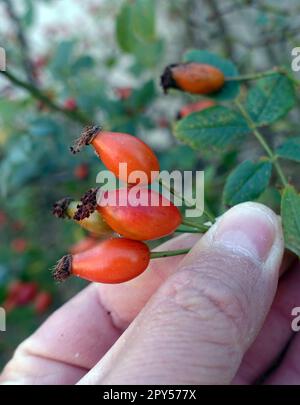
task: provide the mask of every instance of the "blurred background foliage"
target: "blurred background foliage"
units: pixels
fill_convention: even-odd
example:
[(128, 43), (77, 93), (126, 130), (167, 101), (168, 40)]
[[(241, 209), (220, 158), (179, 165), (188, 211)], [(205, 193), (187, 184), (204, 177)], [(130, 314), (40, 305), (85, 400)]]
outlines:
[[(50, 214), (53, 202), (66, 195), (78, 197), (95, 183), (96, 174), (101, 168), (100, 162), (90, 148), (74, 158), (68, 148), (79, 134), (86, 120), (102, 123), (108, 129), (127, 132), (140, 137), (153, 147), (158, 155), (163, 169), (206, 169), (206, 198), (215, 214), (220, 211), (219, 197), (229, 171), (244, 157), (250, 158), (256, 154), (256, 148), (249, 139), (241, 151), (231, 150), (219, 155), (194, 151), (176, 141), (172, 135), (172, 127), (179, 108), (196, 97), (173, 92), (165, 97), (159, 87), (159, 76), (166, 65), (179, 61), (186, 50), (193, 48), (209, 50), (231, 60), (242, 74), (268, 69), (278, 65), (291, 65), (291, 48), (299, 46), (300, 18), (300, 1), (202, 0), (176, 0), (168, 1), (142, 0), (63, 0), (0, 0), (0, 44), (7, 52), (7, 69), (18, 82), (0, 76), (0, 304), (6, 302), (10, 290), (15, 281), (35, 283), (38, 290), (48, 293), (48, 299), (40, 309), (32, 298), (10, 309), (7, 318), (7, 332), (0, 334), (0, 367), (10, 357), (17, 344), (36, 328), (47, 315), (86, 284), (74, 279), (59, 287), (53, 282), (49, 270), (59, 257), (85, 236), (84, 231), (69, 221), (59, 221)], [(283, 135), (297, 130), (300, 110), (294, 110), (287, 120), (276, 124), (276, 130)], [(278, 198), (275, 190), (269, 189), (262, 199), (276, 205)], [(40, 94), (46, 94), (46, 102)]]

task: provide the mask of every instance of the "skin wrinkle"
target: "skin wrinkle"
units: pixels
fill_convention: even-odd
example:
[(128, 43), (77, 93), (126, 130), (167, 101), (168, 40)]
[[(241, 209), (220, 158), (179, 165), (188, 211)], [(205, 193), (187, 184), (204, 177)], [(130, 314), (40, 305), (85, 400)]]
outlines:
[[(192, 265), (187, 264), (180, 270), (186, 274), (187, 270), (191, 276), (190, 279), (195, 278), (200, 279), (193, 283), (189, 280), (188, 284), (210, 286), (212, 281), (216, 284), (216, 292), (221, 291), (225, 286), (229, 292), (225, 296), (228, 306), (224, 305), (224, 292), (221, 294), (223, 295), (222, 299), (215, 299), (213, 294), (207, 294), (206, 287), (199, 289), (200, 294), (206, 294), (207, 297), (215, 307), (229, 316), (230, 320), (234, 321), (236, 329), (240, 330), (240, 323), (249, 318), (247, 315), (250, 303), (249, 296), (249, 291), (251, 291), (251, 287), (246, 288), (241, 286), (241, 283), (236, 283), (236, 279), (228, 277), (229, 282), (226, 282), (224, 278), (221, 282), (215, 274), (218, 274), (219, 268), (226, 268), (226, 259), (224, 259), (222, 254), (213, 252), (201, 255), (201, 259), (196, 259)], [(242, 258), (231, 255), (230, 260), (241, 262), (241, 266), (243, 269), (247, 268), (251, 274), (256, 273), (250, 270), (255, 265), (247, 258)], [(233, 294), (230, 293), (235, 290), (241, 292), (242, 290), (242, 294), (239, 293), (239, 298), (235, 297), (236, 302), (232, 306), (238, 308), (231, 313), (230, 307), (232, 304)], [(202, 260), (210, 265), (206, 265), (203, 273), (200, 272), (202, 264), (201, 265)], [(183, 279), (183, 285), (181, 286), (183, 289), (187, 287), (186, 283)], [(216, 273), (214, 265), (215, 260), (218, 268)], [(240, 297), (246, 300), (244, 303), (240, 302)], [(255, 281), (259, 278), (257, 277), (252, 279)]]
[[(16, 355), (15, 362), (18, 362), (18, 356), (22, 360), (20, 368), (16, 367), (11, 367), (10, 362), (7, 366), (5, 370), (5, 384), (8, 380), (11, 383), (17, 382), (19, 384), (26, 384), (26, 378), (29, 379), (30, 383), (33, 384), (35, 383), (30, 379), (37, 380), (34, 375), (30, 374), (30, 370), (26, 366), (26, 360), (34, 359), (32, 361), (39, 360), (44, 360), (55, 365), (55, 363), (65, 366), (69, 367), (74, 373), (78, 374), (78, 379), (82, 378), (89, 370), (85, 368), (74, 365), (70, 363), (59, 360), (54, 359), (46, 356), (42, 356), (35, 353), (31, 353), (27, 348), (19, 346), (15, 354)], [(37, 379), (48, 379), (50, 375), (57, 375), (53, 370), (52, 374), (47, 366), (47, 373), (43, 376), (39, 375)], [(23, 380), (18, 376), (22, 375), (22, 365), (25, 365), (26, 372), (26, 376)], [(2, 383), (2, 376), (0, 376), (0, 386)], [(42, 381), (38, 381), (39, 386), (43, 384)]]

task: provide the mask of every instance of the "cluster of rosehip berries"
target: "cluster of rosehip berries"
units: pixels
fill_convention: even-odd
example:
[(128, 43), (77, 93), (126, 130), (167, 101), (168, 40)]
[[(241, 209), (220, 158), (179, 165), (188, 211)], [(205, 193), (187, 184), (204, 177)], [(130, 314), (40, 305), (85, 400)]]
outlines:
[[(118, 178), (126, 183), (126, 187), (116, 190), (106, 191), (102, 196), (105, 200), (105, 205), (100, 204), (97, 195), (98, 189), (89, 190), (78, 202), (70, 198), (65, 198), (55, 203), (53, 212), (57, 217), (74, 219), (82, 227), (101, 239), (90, 248), (81, 252), (67, 255), (58, 261), (53, 274), (55, 280), (62, 281), (73, 275), (92, 281), (104, 283), (120, 283), (135, 278), (147, 268), (151, 257), (151, 253), (148, 246), (145, 242), (162, 238), (175, 232), (182, 222), (182, 217), (178, 208), (159, 193), (147, 187), (153, 180), (153, 173), (159, 173), (159, 162), (151, 148), (138, 138), (128, 134), (105, 131), (95, 126), (85, 128), (80, 138), (70, 150), (76, 154), (84, 145), (92, 145), (95, 151), (105, 166)], [(171, 87), (195, 94), (208, 94), (218, 91), (224, 84), (224, 76), (222, 72), (213, 66), (196, 63), (187, 63), (167, 66), (161, 78), (161, 83), (165, 91)], [(144, 204), (136, 205), (130, 200), (128, 190), (138, 184), (130, 181), (131, 174), (137, 171), (142, 172), (146, 175), (147, 181), (139, 179), (138, 186), (139, 199)], [(210, 100), (203, 100), (187, 107), (180, 112), (182, 117), (191, 112), (207, 108), (215, 104)], [(119, 170), (121, 164), (126, 164), (127, 170), (124, 176)], [(153, 206), (150, 201), (157, 201)]]

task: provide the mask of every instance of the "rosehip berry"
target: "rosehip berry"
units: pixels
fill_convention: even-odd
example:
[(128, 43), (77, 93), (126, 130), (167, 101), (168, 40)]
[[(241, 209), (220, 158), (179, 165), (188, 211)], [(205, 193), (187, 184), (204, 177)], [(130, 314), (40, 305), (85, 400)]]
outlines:
[(73, 111), (77, 109), (77, 103), (75, 99), (73, 98), (69, 98), (65, 100), (63, 105), (66, 110)]
[(223, 72), (211, 65), (192, 62), (188, 63), (168, 65), (161, 77), (161, 84), (165, 92), (170, 88), (175, 88), (187, 92), (195, 94), (210, 94), (216, 92), (222, 88), (225, 80)]
[(114, 238), (99, 242), (97, 246), (84, 252), (73, 255), (65, 255), (58, 263), (53, 274), (56, 281), (63, 281), (71, 275), (77, 276), (93, 282), (110, 283), (121, 283), (132, 279), (138, 276), (147, 268), (150, 258), (150, 252), (148, 246), (142, 242), (121, 238)]
[[(71, 149), (73, 153), (76, 153), (85, 145), (91, 144), (102, 161), (105, 166), (119, 178), (125, 182), (130, 183), (130, 179), (128, 178), (133, 171), (142, 171), (147, 176), (148, 184), (154, 179), (154, 174), (151, 179), (151, 172), (159, 172), (159, 163), (157, 158), (151, 148), (139, 139), (131, 135), (123, 133), (117, 133), (100, 130), (98, 127), (87, 127), (80, 138)], [(120, 166), (121, 162), (127, 164), (127, 173), (119, 173)]]
[(70, 249), (70, 254), (75, 254), (80, 253), (89, 249), (95, 246), (99, 243), (99, 240), (98, 240), (93, 237), (85, 237), (85, 238), (74, 244)]
[(5, 224), (7, 220), (7, 217), (5, 213), (6, 212), (0, 211), (0, 226), (4, 225)]
[(112, 233), (112, 229), (104, 222), (102, 218), (97, 211), (91, 212), (88, 217), (83, 218), (82, 220), (78, 220), (74, 217), (78, 209), (78, 207), (82, 202), (74, 200), (70, 198), (63, 198), (55, 203), (53, 207), (53, 213), (56, 217), (61, 218), (67, 218), (76, 220), (81, 227), (94, 234), (98, 236), (103, 236), (108, 235)]
[(181, 109), (178, 114), (177, 118), (180, 119), (194, 112), (198, 112), (206, 109), (215, 105), (215, 102), (211, 100), (200, 100), (200, 101), (193, 103), (188, 104), (181, 108)]
[(84, 163), (77, 166), (76, 167), (74, 171), (74, 173), (75, 177), (79, 179), (79, 180), (83, 180), (87, 178), (89, 174), (89, 166), (86, 164)]
[(31, 282), (13, 281), (8, 287), (8, 295), (7, 299), (11, 302), (13, 302), (18, 306), (23, 306), (31, 302), (36, 295), (38, 290), (38, 286), (35, 282)]
[(107, 224), (116, 232), (124, 237), (136, 240), (152, 240), (161, 238), (174, 232), (182, 221), (181, 215), (177, 207), (164, 197), (155, 191), (140, 187), (137, 201), (132, 194), (135, 190), (120, 189), (106, 192), (103, 196), (106, 202), (106, 206), (97, 206), (97, 209)]
[(34, 308), (36, 312), (40, 315), (47, 311), (47, 310), (50, 306), (52, 303), (52, 296), (49, 292), (45, 291), (40, 291), (35, 298), (34, 303)]
[(127, 99), (131, 96), (132, 92), (132, 88), (130, 87), (121, 87), (116, 89), (115, 88), (115, 92), (118, 98), (122, 100), (126, 100)]
[(27, 243), (25, 239), (21, 238), (17, 238), (13, 240), (12, 240), (11, 244), (11, 248), (14, 252), (19, 253), (24, 253), (27, 247)]

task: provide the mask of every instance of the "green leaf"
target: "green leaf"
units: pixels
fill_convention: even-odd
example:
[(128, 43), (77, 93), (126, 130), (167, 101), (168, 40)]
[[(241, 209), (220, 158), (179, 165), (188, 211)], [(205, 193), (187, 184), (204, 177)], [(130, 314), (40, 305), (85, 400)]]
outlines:
[(135, 55), (139, 63), (144, 66), (150, 68), (156, 66), (163, 53), (164, 49), (164, 41), (158, 38), (155, 42), (149, 43), (146, 44), (138, 41), (136, 42), (135, 47), (133, 52)]
[(79, 57), (71, 66), (71, 71), (73, 74), (77, 74), (86, 69), (90, 69), (94, 67), (95, 63), (94, 59), (90, 56), (87, 55)]
[(155, 14), (156, 0), (136, 0), (133, 5), (132, 10), (132, 28), (137, 37), (147, 42), (153, 42), (155, 39)]
[(124, 51), (130, 53), (134, 50), (135, 42), (134, 35), (132, 31), (132, 5), (125, 2), (122, 6), (116, 20), (116, 36), (119, 47)]
[(283, 227), (285, 242), (286, 247), (300, 257), (300, 196), (297, 192), (293, 187), (289, 185), (284, 189), (282, 197), (281, 208), (281, 212)]
[[(217, 68), (223, 72), (225, 77), (231, 77), (238, 76), (238, 72), (236, 67), (230, 60), (224, 59), (217, 55), (213, 53), (207, 51), (197, 50), (188, 50), (184, 55), (183, 60), (186, 62), (195, 62), (212, 65)], [(221, 100), (233, 99), (237, 96), (239, 92), (240, 86), (239, 82), (226, 82), (222, 89), (218, 92), (210, 96), (210, 97)]]
[(49, 67), (54, 76), (58, 76), (63, 77), (67, 75), (69, 73), (70, 65), (72, 62), (72, 58), (75, 45), (75, 41), (71, 40), (67, 40), (69, 41), (64, 41), (59, 44), (54, 55), (50, 64)]
[(293, 84), (291, 82), (285, 75), (275, 74), (274, 75), (258, 80), (255, 86), (248, 93), (246, 105), (247, 110), (254, 122), (259, 125), (266, 125), (274, 122), (278, 120), (288, 113), (288, 111), (295, 105), (295, 96)]
[(44, 118), (38, 118), (34, 120), (30, 123), (29, 132), (34, 136), (47, 136), (56, 135), (60, 133), (61, 131), (60, 127), (55, 120), (47, 117), (42, 117)]
[(225, 204), (231, 206), (243, 202), (258, 198), (267, 187), (270, 181), (272, 170), (272, 164), (267, 161), (263, 161), (256, 163), (248, 160), (245, 161), (235, 168), (229, 176), (225, 185), (223, 193), (223, 200)]
[(208, 109), (198, 112), (193, 113), (182, 119), (175, 125), (175, 137), (184, 143), (197, 150), (221, 150), (230, 146), (232, 146), (244, 139), (244, 135), (250, 131), (243, 117), (235, 111), (223, 106), (215, 106)]
[(287, 140), (281, 145), (276, 149), (276, 153), (279, 157), (298, 162), (300, 162), (300, 137), (295, 137)]
[(154, 84), (153, 80), (151, 80), (145, 83), (138, 89), (133, 90), (132, 94), (126, 102), (129, 107), (135, 110), (138, 110), (144, 107), (151, 102), (154, 98), (156, 94), (155, 84)]

